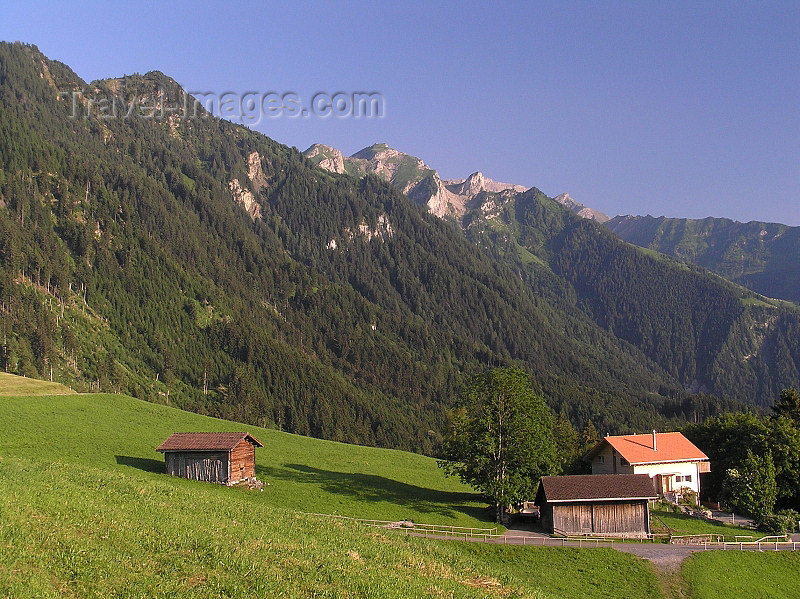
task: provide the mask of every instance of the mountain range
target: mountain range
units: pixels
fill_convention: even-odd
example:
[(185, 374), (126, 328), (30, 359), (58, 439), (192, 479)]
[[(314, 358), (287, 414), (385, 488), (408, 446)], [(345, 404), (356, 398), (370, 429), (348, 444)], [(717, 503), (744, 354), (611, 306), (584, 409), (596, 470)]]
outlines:
[[(344, 157), (340, 150), (323, 144), (314, 144), (304, 152), (305, 156), (315, 164), (330, 172), (345, 173), (358, 177), (368, 174), (375, 174), (390, 183), (418, 204), (426, 206), (432, 214), (444, 218), (461, 219), (468, 210), (477, 207), (476, 199), (483, 192), (496, 192), (509, 191), (519, 193), (526, 191), (526, 187), (516, 184), (498, 182), (486, 177), (480, 172), (476, 172), (463, 179), (442, 180), (437, 172), (418, 158), (391, 148), (386, 143), (378, 143), (363, 149), (349, 157)], [(553, 199), (579, 215), (602, 223), (609, 220), (608, 216), (575, 201), (566, 192)]]
[(610, 230), (631, 243), (667, 254), (687, 262), (707, 268), (730, 280), (766, 296), (800, 303), (800, 227), (791, 227), (783, 224), (752, 221), (743, 223), (724, 218), (686, 219), (645, 216), (618, 216), (605, 223)]
[[(48, 59), (33, 45), (1, 43), (0, 52), (0, 367), (10, 372), (65, 382), (79, 389), (118, 391), (200, 412), (330, 439), (435, 453), (446, 410), (466, 378), (488, 366), (516, 364), (528, 369), (536, 389), (578, 429), (590, 423), (608, 433), (642, 430), (700, 419), (741, 403), (768, 406), (784, 387), (800, 387), (800, 308), (767, 298), (696, 266), (629, 245), (602, 225), (538, 191), (492, 181), (478, 172), (462, 180), (443, 180), (422, 162), (379, 143), (348, 158), (328, 147), (310, 148), (311, 158), (255, 132), (200, 111), (192, 116), (166, 108), (179, 105), (186, 92), (160, 71), (86, 83), (64, 64)], [(115, 102), (126, 110), (112, 119), (91, 109)]]
[[(612, 218), (572, 199), (567, 192), (552, 198), (579, 216), (604, 224), (612, 231), (630, 243), (666, 254), (686, 262), (704, 267), (732, 281), (768, 297), (800, 303), (800, 227), (754, 221), (743, 223), (723, 218), (689, 219), (625, 215)], [(346, 159), (338, 149), (315, 143), (303, 154), (325, 170), (359, 176), (374, 173), (390, 183), (435, 215), (445, 218), (462, 219), (468, 210), (480, 205), (479, 193), (509, 191), (519, 194), (526, 190), (523, 186), (496, 182), (477, 172), (464, 179), (442, 181), (436, 172), (420, 159), (379, 144), (367, 147)]]

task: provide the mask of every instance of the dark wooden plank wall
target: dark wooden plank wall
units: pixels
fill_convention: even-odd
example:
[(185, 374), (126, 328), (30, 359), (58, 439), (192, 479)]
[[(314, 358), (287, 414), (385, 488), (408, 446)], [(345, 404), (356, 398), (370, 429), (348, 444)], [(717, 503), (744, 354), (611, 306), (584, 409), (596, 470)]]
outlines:
[(231, 452), (231, 465), (230, 472), (231, 480), (234, 482), (251, 477), (255, 477), (255, 448), (251, 443), (246, 440), (242, 440)]
[(649, 532), (646, 502), (621, 502), (588, 504), (584, 503), (566, 504), (552, 504), (552, 525), (554, 529), (569, 533), (635, 534), (645, 534)]
[(648, 533), (646, 504), (642, 502), (630, 502), (626, 503), (593, 504), (593, 519), (594, 533), (640, 533), (644, 534)]
[(165, 452), (165, 458), (166, 472), (172, 475), (195, 480), (220, 483), (227, 483), (229, 475), (228, 466), (228, 452)]

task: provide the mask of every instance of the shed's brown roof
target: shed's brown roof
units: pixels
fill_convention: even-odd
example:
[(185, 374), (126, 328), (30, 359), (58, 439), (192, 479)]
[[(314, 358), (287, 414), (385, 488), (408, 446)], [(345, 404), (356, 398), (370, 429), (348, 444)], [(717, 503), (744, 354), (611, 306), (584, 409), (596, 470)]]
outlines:
[(654, 499), (657, 497), (652, 479), (647, 474), (604, 474), (598, 475), (545, 476), (541, 480), (540, 492), (543, 491), (547, 502), (553, 503), (573, 501), (608, 500)]
[(257, 447), (263, 447), (262, 443), (246, 432), (201, 432), (199, 433), (174, 433), (163, 442), (156, 450), (160, 452), (171, 451), (196, 451), (231, 450), (237, 446), (242, 440), (246, 440)]
[(654, 450), (652, 434), (641, 434), (614, 436), (607, 436), (592, 450), (591, 455), (596, 455), (606, 443), (610, 444), (623, 458), (631, 464), (639, 464), (673, 462), (690, 461), (704, 461), (710, 459), (680, 432), (667, 432), (665, 433), (656, 433), (656, 444)]

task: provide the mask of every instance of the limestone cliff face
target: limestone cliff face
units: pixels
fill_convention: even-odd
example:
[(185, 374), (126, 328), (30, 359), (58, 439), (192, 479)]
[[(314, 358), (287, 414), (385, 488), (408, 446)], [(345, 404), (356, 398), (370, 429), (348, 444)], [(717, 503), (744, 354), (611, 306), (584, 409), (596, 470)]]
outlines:
[(364, 220), (358, 226), (355, 231), (349, 227), (344, 229), (340, 243), (334, 238), (330, 239), (326, 245), (327, 250), (335, 251), (340, 248), (345, 249), (344, 242), (352, 242), (359, 239), (367, 243), (376, 240), (384, 242), (393, 237), (395, 233), (394, 229), (389, 220), (388, 215), (384, 213), (378, 216), (374, 229)]
[(495, 181), (485, 176), (479, 171), (464, 179), (449, 180), (444, 182), (446, 187), (457, 199), (453, 204), (457, 218), (463, 217), (467, 210), (481, 206), (481, 195), (487, 192), (494, 193), (507, 192), (518, 193), (527, 190), (524, 186)]
[[(238, 179), (234, 178), (229, 182), (228, 186), (234, 201), (242, 206), (242, 207), (254, 221), (262, 218), (262, 214), (261, 207), (256, 200), (254, 193), (248, 189), (244, 187)], [(248, 177), (251, 183), (253, 189), (257, 192), (262, 188), (267, 186), (267, 180), (262, 168), (260, 153), (253, 151), (247, 158)]]
[(256, 201), (253, 193), (247, 189), (243, 188), (238, 179), (234, 178), (228, 184), (229, 189), (235, 202), (241, 205), (244, 210), (249, 214), (252, 220), (261, 219), (262, 217), (261, 207)]
[(461, 219), (468, 209), (472, 208), (475, 200), (482, 192), (498, 192), (509, 190), (516, 192), (526, 191), (524, 186), (498, 182), (486, 177), (479, 171), (464, 179), (442, 180), (437, 172), (418, 158), (394, 149), (382, 142), (365, 148), (345, 159), (337, 149), (317, 143), (304, 152), (305, 156), (326, 170), (339, 173), (344, 172), (359, 177), (372, 173), (391, 183), (418, 204), (427, 206), (431, 213), (441, 218)]
[(441, 218), (449, 217), (460, 218), (459, 214), (463, 214), (463, 203), (459, 197), (448, 189), (439, 177), (435, 170), (432, 174), (419, 182), (405, 193), (413, 200), (420, 205), (426, 205), (431, 213)]
[(519, 193), (527, 190), (524, 186), (500, 182), (495, 181), (485, 176), (479, 171), (472, 174), (465, 180), (461, 179), (446, 181), (448, 188), (456, 194), (465, 196), (471, 199), (480, 193), (486, 191), (498, 193), (509, 189)]
[(261, 163), (261, 158), (258, 152), (254, 151), (248, 157), (248, 176), (254, 187), (257, 190), (267, 186), (267, 180), (265, 175), (264, 175)]
[(406, 193), (424, 178), (434, 171), (418, 158), (398, 151), (382, 143), (365, 148), (348, 158), (347, 162), (353, 163), (354, 169), (347, 169), (362, 172), (375, 174), (390, 182)]

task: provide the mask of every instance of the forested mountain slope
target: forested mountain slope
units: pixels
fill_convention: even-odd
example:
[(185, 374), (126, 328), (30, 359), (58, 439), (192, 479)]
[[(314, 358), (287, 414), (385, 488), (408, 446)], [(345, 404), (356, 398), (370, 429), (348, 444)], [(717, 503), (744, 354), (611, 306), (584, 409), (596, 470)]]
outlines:
[[(427, 202), (430, 213), (460, 222), (473, 242), (491, 248), (494, 258), (527, 271), (537, 292), (560, 304), (561, 309), (577, 308), (610, 333), (635, 345), (693, 392), (707, 392), (768, 405), (784, 385), (795, 385), (797, 378), (796, 312), (790, 307), (720, 282), (718, 278), (695, 267), (690, 274), (678, 263), (633, 251), (598, 229), (571, 218), (551, 206), (551, 200), (535, 189), (522, 192), (518, 188), (493, 189), (477, 184), (460, 212), (438, 212), (436, 203)], [(724, 219), (698, 221), (644, 217), (617, 217), (605, 225), (632, 243), (664, 252), (707, 268), (770, 297), (787, 298), (800, 297), (800, 229), (755, 222), (744, 224)], [(552, 199), (587, 219), (605, 222), (607, 217), (571, 200), (566, 193)], [(416, 201), (415, 190), (390, 175), (393, 171), (387, 158), (372, 170)], [(321, 158), (342, 153), (326, 146), (315, 146), (306, 153), (326, 170), (335, 167)], [(380, 146), (381, 151), (394, 159), (424, 165), (420, 159)], [(374, 154), (375, 146), (360, 152)], [(558, 255), (561, 248), (569, 251), (569, 255)], [(565, 230), (577, 233), (559, 237)]]
[(709, 269), (728, 279), (766, 296), (800, 303), (800, 228), (776, 223), (751, 222), (743, 223), (723, 218), (707, 218), (700, 220), (645, 216), (618, 216), (604, 224), (612, 231), (631, 243), (658, 251)]
[[(198, 119), (168, 108), (184, 102), (177, 83), (157, 72), (85, 84), (66, 65), (46, 59), (34, 46), (0, 45), (0, 363), (6, 371), (69, 382), (80, 388), (120, 391), (206, 413), (341, 441), (434, 451), (446, 408), (465, 377), (489, 365), (519, 363), (532, 372), (536, 386), (580, 428), (590, 418), (602, 431), (645, 429), (673, 419), (701, 417), (720, 408), (717, 399), (687, 395), (682, 386), (688, 373), (645, 343), (640, 350), (622, 318), (642, 299), (635, 295), (605, 323), (574, 263), (581, 247), (620, 243), (599, 228), (582, 229), (581, 220), (547, 199), (547, 213), (563, 225), (541, 248), (533, 240), (545, 234), (531, 226), (514, 246), (488, 235), (476, 246), (452, 223), (433, 217), (388, 184), (370, 175), (361, 179), (319, 170), (298, 152), (247, 129), (200, 113)], [(764, 402), (779, 381), (797, 379), (797, 347), (787, 343), (782, 361), (758, 357), (771, 382), (735, 395), (750, 402)], [(642, 286), (659, 287), (658, 276), (685, 268), (636, 254), (644, 261)], [(730, 347), (746, 346), (751, 332), (740, 313), (722, 333)], [(769, 334), (791, 316), (765, 304)], [(101, 99), (118, 99), (121, 114), (101, 119)], [(587, 241), (566, 233), (586, 230)], [(786, 368), (785, 377), (773, 376), (779, 364)], [(693, 353), (671, 353), (691, 362)], [(647, 310), (661, 310), (653, 297)]]
[(768, 406), (784, 387), (797, 386), (800, 361), (800, 311), (788, 303), (766, 299), (726, 281), (704, 269), (679, 263), (659, 254), (645, 252), (623, 242), (596, 223), (569, 216), (535, 188), (523, 194), (485, 197), (482, 208), (467, 215), (465, 222), (467, 234), (478, 243), (488, 243), (494, 252), (515, 261), (536, 279), (544, 264), (566, 284), (563, 295), (604, 329), (637, 347), (687, 388)]

